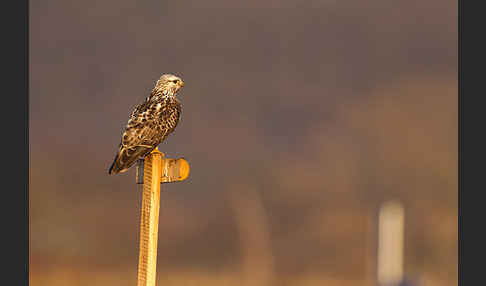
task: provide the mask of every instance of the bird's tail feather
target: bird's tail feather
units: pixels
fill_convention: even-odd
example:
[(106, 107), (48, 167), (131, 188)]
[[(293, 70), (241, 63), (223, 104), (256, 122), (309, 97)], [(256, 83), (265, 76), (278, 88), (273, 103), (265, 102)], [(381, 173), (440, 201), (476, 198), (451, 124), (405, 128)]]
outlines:
[(112, 174), (113, 170), (115, 166), (116, 161), (117, 163), (118, 157), (118, 153), (115, 157), (115, 158), (108, 171), (109, 174)]
[(136, 161), (138, 158), (143, 157), (147, 154), (151, 152), (155, 147), (150, 149), (146, 147), (141, 146), (137, 146), (132, 148), (125, 148), (121, 146), (112, 164), (109, 169), (109, 174), (114, 174), (126, 172)]

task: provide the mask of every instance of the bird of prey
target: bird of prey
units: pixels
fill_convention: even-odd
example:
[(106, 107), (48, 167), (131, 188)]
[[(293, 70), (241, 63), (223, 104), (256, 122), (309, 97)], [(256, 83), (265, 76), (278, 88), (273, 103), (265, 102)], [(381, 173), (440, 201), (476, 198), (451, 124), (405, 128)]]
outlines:
[(160, 77), (150, 95), (141, 104), (137, 105), (131, 114), (124, 132), (122, 136), (118, 151), (112, 164), (109, 170), (109, 174), (114, 174), (126, 172), (136, 161), (137, 159), (145, 156), (157, 147), (169, 134), (173, 132), (177, 125), (181, 114), (181, 103), (176, 97), (177, 92), (184, 84), (180, 77), (170, 74), (165, 74)]

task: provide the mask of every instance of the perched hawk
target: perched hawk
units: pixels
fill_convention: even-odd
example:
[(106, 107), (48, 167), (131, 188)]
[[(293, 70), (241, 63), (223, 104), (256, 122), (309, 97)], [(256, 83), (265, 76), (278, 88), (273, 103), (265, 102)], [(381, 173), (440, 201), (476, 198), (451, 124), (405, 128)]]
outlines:
[(148, 154), (160, 144), (169, 134), (173, 132), (177, 125), (181, 114), (181, 105), (179, 101), (176, 97), (176, 93), (184, 84), (180, 78), (174, 75), (169, 74), (165, 74), (161, 76), (151, 94), (145, 101), (137, 106), (131, 114), (121, 140), (118, 152), (109, 170), (109, 174), (123, 173), (135, 163), (137, 159), (143, 157)]

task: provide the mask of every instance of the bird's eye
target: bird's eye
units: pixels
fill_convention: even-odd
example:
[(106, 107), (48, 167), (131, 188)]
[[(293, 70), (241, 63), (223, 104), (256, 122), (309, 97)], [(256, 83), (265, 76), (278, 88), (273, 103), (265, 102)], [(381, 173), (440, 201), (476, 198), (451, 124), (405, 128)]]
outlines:
[(172, 81), (173, 83), (177, 83), (179, 81), (177, 79)]

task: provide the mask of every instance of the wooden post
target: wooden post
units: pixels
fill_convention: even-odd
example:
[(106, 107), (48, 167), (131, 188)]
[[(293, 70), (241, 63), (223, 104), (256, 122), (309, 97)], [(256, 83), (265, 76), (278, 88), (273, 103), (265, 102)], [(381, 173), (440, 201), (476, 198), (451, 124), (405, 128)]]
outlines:
[(160, 201), (161, 183), (175, 182), (185, 180), (189, 174), (189, 163), (184, 159), (165, 159), (163, 154), (156, 147), (150, 154), (138, 162), (136, 180), (139, 185), (141, 182), (141, 178), (143, 178), (143, 188), (140, 227), (140, 238), (139, 257), (137, 286), (155, 286), (157, 253), (158, 231)]
[(163, 155), (157, 148), (144, 158), (144, 175), (140, 227), (140, 242), (137, 286), (155, 286), (158, 233), (159, 212), (160, 202), (161, 165)]

